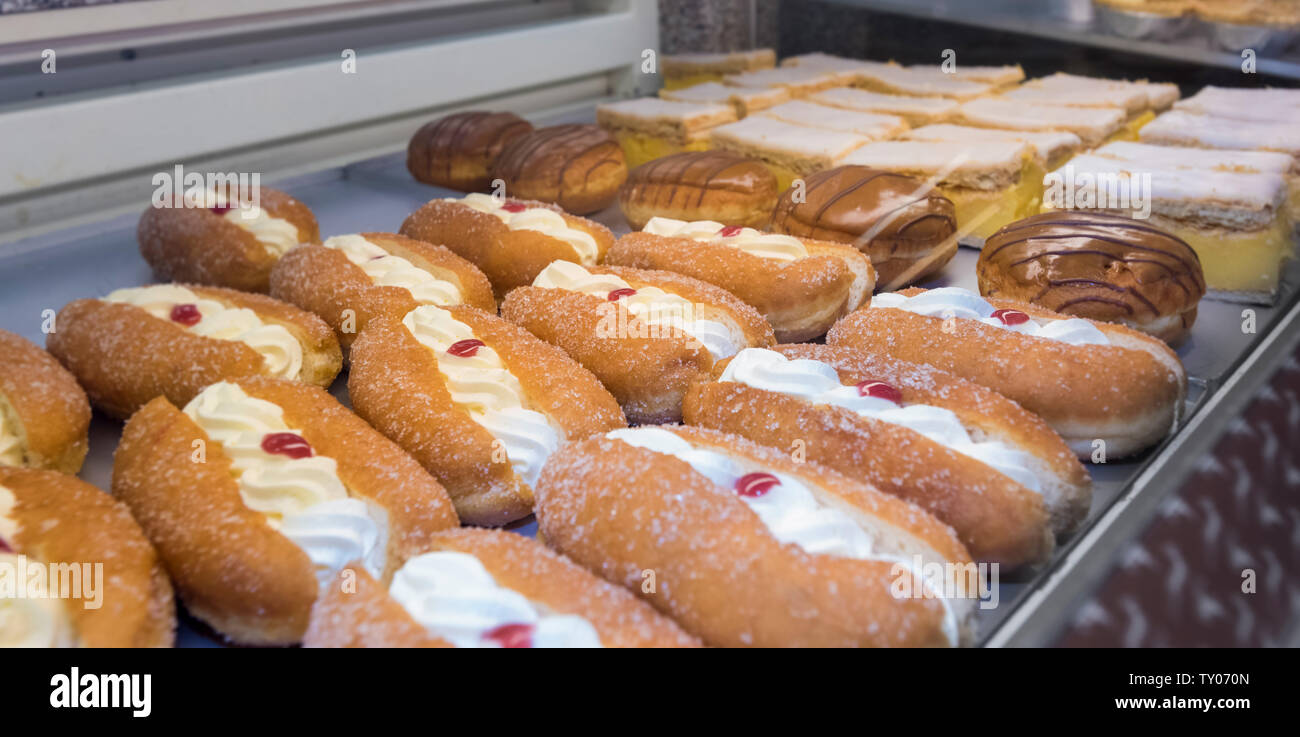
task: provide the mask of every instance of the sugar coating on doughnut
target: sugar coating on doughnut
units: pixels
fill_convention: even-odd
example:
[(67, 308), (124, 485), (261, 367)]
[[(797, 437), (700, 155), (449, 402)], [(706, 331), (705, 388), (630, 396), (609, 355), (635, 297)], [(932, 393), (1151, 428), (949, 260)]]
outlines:
[[(755, 644), (755, 629), (769, 612), (763, 591), (777, 582), (797, 581), (801, 591), (782, 602), (781, 620), (815, 623), (833, 623), (872, 621), (863, 630), (880, 644), (905, 644), (916, 637), (922, 611), (939, 618), (939, 602), (918, 599), (874, 610), (855, 606), (851, 614), (830, 611), (816, 602), (840, 602), (839, 585), (895, 602), (888, 590), (890, 564), (807, 554), (796, 546), (778, 543), (752, 510), (678, 459), (642, 450), (608, 438), (593, 438), (574, 448), (561, 450), (548, 466), (539, 485), (538, 522), (550, 543), (584, 552), (618, 548), (622, 530), (609, 526), (616, 521), (624, 525), (626, 534), (642, 540), (627, 543), (627, 551), (653, 547), (661, 562), (653, 592), (642, 596), (676, 616), (708, 606), (737, 627), (736, 644)], [(606, 579), (641, 592), (649, 562), (607, 559), (582, 561)], [(656, 495), (652, 506), (641, 506), (640, 500), (592, 488), (594, 478), (654, 486)], [(779, 451), (756, 447), (745, 454), (760, 462), (788, 468), (789, 458)], [(701, 600), (701, 581), (724, 597), (726, 592), (746, 591), (755, 595), (747, 602), (729, 599)], [(932, 517), (911, 506), (897, 518), (921, 526), (936, 524)], [(841, 632), (838, 644), (856, 644), (865, 632)], [(693, 594), (681, 600), (677, 583), (683, 578), (690, 583)], [(671, 571), (661, 566), (671, 560)]]

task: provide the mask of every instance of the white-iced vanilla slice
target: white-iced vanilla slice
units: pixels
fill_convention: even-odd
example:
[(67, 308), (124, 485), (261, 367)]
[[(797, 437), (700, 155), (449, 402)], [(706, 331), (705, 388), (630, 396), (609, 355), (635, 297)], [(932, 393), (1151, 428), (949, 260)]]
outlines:
[(78, 638), (64, 600), (52, 595), (44, 586), (45, 577), (27, 577), (28, 566), (41, 563), (16, 552), (15, 548), (19, 525), (12, 513), (17, 500), (11, 490), (0, 485), (0, 577), (9, 578), (10, 590), (0, 595), (0, 648), (57, 648), (78, 646)]
[(532, 230), (563, 241), (571, 245), (583, 264), (594, 264), (599, 256), (599, 248), (594, 238), (584, 231), (571, 227), (561, 214), (549, 208), (541, 207), (530, 207), (518, 202), (480, 193), (471, 193), (462, 198), (447, 198), (447, 201), (458, 202), (481, 212), (498, 217), (510, 230)]
[(589, 295), (620, 304), (635, 318), (651, 325), (660, 325), (675, 328), (689, 335), (705, 347), (716, 361), (734, 354), (740, 348), (735, 343), (730, 329), (720, 322), (696, 317), (696, 304), (682, 297), (651, 286), (632, 288), (628, 282), (612, 274), (595, 274), (576, 264), (555, 260), (537, 276), (532, 285), (541, 288), (562, 289)]
[(207, 208), (220, 215), (227, 221), (252, 234), (257, 241), (279, 258), (300, 243), (300, 236), (296, 226), (284, 219), (271, 216), (265, 209), (247, 202), (240, 201), (230, 202), (226, 195), (213, 189), (202, 190), (194, 189), (185, 193), (186, 206)]
[(403, 319), (403, 324), (416, 340), (432, 352), (443, 375), (452, 400), (503, 445), (512, 468), (531, 486), (535, 484), (546, 460), (559, 446), (560, 434), (545, 415), (532, 409), (520, 382), (504, 363), (498, 353), (476, 337), (471, 327), (455, 319), (449, 311), (427, 305), (411, 311)]
[(583, 617), (550, 613), (515, 590), (500, 585), (475, 556), (459, 552), (438, 550), (411, 558), (394, 576), (389, 593), (428, 632), (459, 647), (564, 648), (585, 648), (602, 647), (594, 626)]
[(215, 339), (244, 343), (262, 356), (269, 374), (278, 378), (297, 379), (304, 363), (302, 344), (284, 326), (263, 322), (252, 309), (229, 307), (218, 301), (201, 297), (185, 287), (167, 284), (115, 290), (105, 297), (103, 301), (129, 304), (142, 308), (155, 317), (172, 322), (198, 335)]
[(686, 238), (728, 246), (761, 258), (789, 262), (808, 257), (807, 247), (797, 238), (783, 234), (765, 233), (752, 228), (737, 226), (726, 226), (714, 221), (685, 221), (662, 217), (653, 217), (643, 228), (644, 232), (670, 237)]
[(244, 504), (264, 515), (268, 523), (304, 550), (311, 559), (322, 584), (346, 563), (359, 559), (377, 577), (382, 575), (386, 557), (385, 522), (382, 510), (350, 495), (339, 475), (335, 459), (317, 454), (307, 440), (285, 422), (283, 410), (277, 404), (250, 396), (236, 384), (221, 381), (208, 387), (187, 404), (184, 411), (229, 458)]
[(463, 299), (458, 286), (417, 266), (407, 259), (393, 254), (358, 234), (333, 236), (323, 243), (324, 247), (338, 250), (363, 271), (375, 285), (405, 288), (417, 303), (424, 305), (453, 305), (462, 303)]

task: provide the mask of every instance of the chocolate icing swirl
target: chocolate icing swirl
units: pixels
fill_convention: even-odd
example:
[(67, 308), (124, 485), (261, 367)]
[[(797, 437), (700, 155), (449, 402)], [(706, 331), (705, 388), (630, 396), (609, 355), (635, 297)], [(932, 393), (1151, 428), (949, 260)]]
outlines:
[(727, 191), (760, 197), (770, 193), (773, 202), (776, 196), (776, 180), (774, 175), (759, 161), (726, 151), (681, 152), (654, 160), (634, 169), (619, 196), (623, 202), (633, 201), (656, 210), (673, 211), (700, 207), (710, 192)]
[[(533, 131), (532, 125), (513, 113), (503, 112), (468, 111), (451, 115), (424, 125), (414, 135), (408, 148), (407, 168), (418, 181), (470, 191), (483, 191), (489, 186), (488, 167), (510, 141)], [(471, 165), (480, 175), (472, 180), (458, 178), (454, 168), (457, 163)]]
[(1058, 312), (1094, 319), (1136, 324), (1179, 313), (1189, 316), (1183, 328), (1189, 327), (1197, 304), (1205, 292), (1204, 278), (1197, 254), (1182, 240), (1147, 223), (1124, 216), (1078, 211), (1041, 213), (1007, 225), (987, 239), (976, 268), (983, 295), (1028, 301)]
[(543, 186), (549, 185), (559, 192), (556, 198), (563, 207), (567, 188), (589, 184), (594, 174), (607, 167), (625, 167), (620, 146), (610, 134), (597, 126), (582, 124), (566, 124), (539, 129), (510, 143), (496, 160), (492, 168), (493, 176), (505, 179), (508, 190), (527, 177), (540, 179)]
[[(794, 201), (795, 187), (783, 193), (773, 213), (770, 230), (791, 235), (855, 244), (875, 262), (882, 284), (892, 278), (882, 266), (888, 262), (895, 264), (924, 257), (955, 234), (957, 225), (953, 203), (919, 180), (901, 174), (858, 166), (842, 166), (813, 174), (805, 179), (805, 202)], [(931, 273), (946, 264), (946, 259), (916, 277)]]

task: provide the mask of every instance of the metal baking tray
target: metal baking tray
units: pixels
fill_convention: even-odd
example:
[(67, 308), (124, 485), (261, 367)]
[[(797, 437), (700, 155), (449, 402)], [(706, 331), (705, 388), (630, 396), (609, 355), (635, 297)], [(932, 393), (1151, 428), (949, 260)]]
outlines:
[[(1151, 479), (1169, 480), (1190, 466), (1194, 452), (1177, 441), (1192, 430), (1207, 403), (1237, 371), (1256, 377), (1271, 374), (1264, 362), (1242, 365), (1257, 344), (1277, 338), (1276, 332), (1298, 324), (1296, 304), (1300, 289), (1300, 263), (1290, 262), (1278, 304), (1269, 308), (1203, 300), (1192, 337), (1178, 350), (1192, 379), (1184, 427), (1162, 446), (1136, 459), (1090, 467), (1094, 482), (1094, 502), (1085, 527), (1060, 546), (1050, 565), (1012, 580), (1000, 579), (997, 608), (980, 611), (979, 627), (981, 643), (1010, 644), (1046, 642), (1069, 607), (1062, 604), (1078, 593), (1061, 582), (1078, 583), (1088, 577), (1072, 573), (1081, 567), (1099, 568), (1096, 551), (1135, 531), (1133, 514), (1111, 514), (1121, 501), (1126, 509), (1153, 507), (1155, 499), (1133, 502), (1159, 492)], [(42, 320), (46, 310), (56, 311), (73, 299), (103, 295), (117, 288), (155, 281), (138, 252), (135, 235), (137, 213), (0, 245), (0, 326), (43, 345)], [(398, 153), (266, 184), (288, 191), (308, 205), (318, 218), (323, 236), (364, 231), (395, 231), (408, 214), (430, 199), (458, 194), (414, 182)], [(91, 429), (90, 453), (80, 477), (104, 489), (110, 486), (112, 457), (122, 424), (96, 413)], [(977, 252), (964, 248), (930, 286), (956, 285), (974, 289)], [(177, 646), (213, 646), (221, 643), (197, 623), (183, 618)], [(594, 217), (622, 234), (629, 230), (616, 207)], [(1026, 613), (1043, 609), (1045, 603), (1033, 600), (1050, 583), (1054, 592), (1046, 615)], [(1254, 311), (1257, 333), (1242, 332), (1243, 310)], [(341, 401), (347, 402), (344, 376), (331, 389)], [(528, 521), (513, 528), (523, 534), (533, 535), (535, 526)], [(140, 200), (142, 210), (152, 190), (142, 180)], [(1020, 639), (1025, 632), (1039, 633), (1028, 639)]]

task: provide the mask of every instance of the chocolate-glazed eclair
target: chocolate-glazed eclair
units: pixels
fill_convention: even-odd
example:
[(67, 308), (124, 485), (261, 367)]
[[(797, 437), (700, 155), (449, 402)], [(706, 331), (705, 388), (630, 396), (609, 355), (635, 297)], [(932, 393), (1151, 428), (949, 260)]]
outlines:
[(852, 243), (869, 256), (877, 273), (879, 291), (892, 291), (913, 283), (943, 268), (956, 252), (956, 221), (953, 203), (919, 180), (902, 175), (861, 166), (841, 166), (806, 177), (803, 201), (797, 199), (798, 187), (793, 187), (783, 193), (773, 212), (770, 229), (776, 232), (814, 239)]
[(656, 159), (633, 170), (619, 193), (619, 205), (629, 225), (640, 231), (652, 217), (664, 217), (686, 221), (715, 221), (724, 225), (762, 228), (767, 222), (778, 197), (777, 178), (760, 161), (726, 151), (685, 152)]
[(1084, 212), (1052, 212), (1035, 215), (1005, 226), (987, 240), (976, 267), (982, 295), (1028, 302), (1056, 312), (1096, 320), (1120, 323), (1174, 344), (1185, 338), (1196, 318), (1198, 304), (1207, 288), (1198, 257), (1186, 242), (1148, 223), (1122, 216)]
[(408, 144), (407, 168), (415, 179), (428, 184), (464, 191), (484, 191), (490, 186), (489, 167), (508, 143), (533, 131), (532, 125), (513, 113), (503, 112), (468, 111), (450, 115), (423, 125), (413, 136)]
[(627, 178), (627, 168), (622, 148), (610, 134), (595, 125), (569, 124), (539, 129), (516, 139), (506, 146), (490, 167), (490, 177), (504, 180), (507, 197), (555, 203), (570, 213), (587, 214), (603, 209), (613, 202), (619, 188)]

